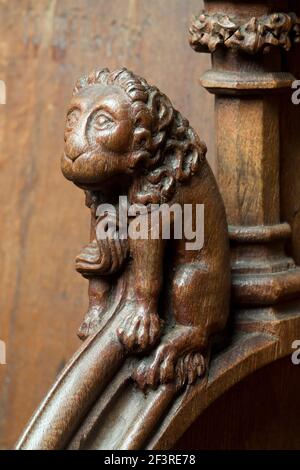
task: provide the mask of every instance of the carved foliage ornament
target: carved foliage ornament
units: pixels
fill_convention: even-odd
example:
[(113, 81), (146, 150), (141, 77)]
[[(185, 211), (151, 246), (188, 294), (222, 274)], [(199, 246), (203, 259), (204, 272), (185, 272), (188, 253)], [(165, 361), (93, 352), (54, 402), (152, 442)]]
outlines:
[(198, 52), (213, 52), (221, 46), (226, 48), (239, 50), (251, 54), (255, 54), (259, 52), (268, 53), (272, 46), (280, 47), (287, 51), (291, 49), (292, 43), (300, 43), (300, 20), (295, 13), (275, 13), (258, 17), (252, 17), (248, 22), (243, 24), (239, 19), (230, 17), (220, 13), (211, 15), (204, 13), (194, 19), (190, 28), (190, 46)]

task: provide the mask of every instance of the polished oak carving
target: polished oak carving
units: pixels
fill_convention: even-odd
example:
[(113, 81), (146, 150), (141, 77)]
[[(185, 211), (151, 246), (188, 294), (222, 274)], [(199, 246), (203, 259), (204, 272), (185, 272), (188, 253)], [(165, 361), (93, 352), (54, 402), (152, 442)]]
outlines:
[[(295, 77), (281, 69), (281, 47), (272, 47), (269, 54), (245, 54), (244, 48), (218, 47), (212, 55), (212, 68), (201, 80), (202, 85), (216, 95), (216, 121), (217, 179), (225, 204), (229, 226), (224, 226), (225, 216), (216, 184), (205, 161), (205, 149), (187, 123), (158, 90), (126, 70), (95, 72), (77, 84), (67, 120), (65, 154), (63, 158), (64, 175), (85, 191), (92, 218), (90, 242), (76, 259), (77, 270), (89, 280), (90, 305), (79, 334), (85, 341), (63, 371), (35, 414), (17, 445), (21, 449), (169, 449), (210, 403), (239, 381), (257, 369), (291, 353), (293, 341), (300, 335), (300, 269), (285, 248), (293, 229), (282, 216), (280, 196), (280, 165), (279, 100), (277, 91), (288, 91)], [(151, 202), (205, 204), (206, 224), (204, 249), (198, 253), (189, 252), (174, 240), (124, 240), (120, 235), (124, 227), (117, 211), (109, 210), (104, 215), (99, 208), (106, 201), (115, 209), (119, 195), (126, 195), (132, 205), (146, 204), (145, 224), (151, 214)], [(239, 19), (239, 26), (251, 23), (251, 18), (269, 18), (282, 5), (271, 6), (270, 2), (240, 2), (209, 0), (205, 5), (206, 15)], [(227, 236), (231, 242), (231, 320), (227, 333), (214, 348), (210, 348), (211, 334), (223, 327), (226, 321), (230, 282)], [(117, 228), (107, 232), (106, 240), (98, 236), (101, 222), (109, 225), (113, 219)], [(251, 41), (257, 37), (254, 27), (254, 35), (247, 39), (250, 52), (262, 52), (265, 46), (251, 47)], [(210, 349), (212, 358), (207, 368)]]
[[(92, 218), (91, 241), (76, 258), (76, 270), (90, 281), (90, 306), (78, 333), (83, 340), (97, 331), (105, 314), (121, 316), (115, 334), (128, 353), (153, 353), (141, 362), (132, 375), (141, 388), (175, 380), (179, 388), (186, 383), (190, 384), (205, 373), (211, 337), (224, 328), (228, 317), (230, 284), (227, 228), (224, 207), (213, 175), (205, 158), (206, 148), (187, 121), (172, 105), (169, 99), (156, 88), (126, 69), (111, 72), (104, 68), (83, 78), (76, 85), (68, 113), (65, 134), (65, 149), (62, 160), (62, 169), (64, 176), (85, 191)], [(161, 204), (176, 205), (183, 209), (185, 204), (192, 205), (193, 211), (191, 223), (195, 225), (196, 204), (203, 204), (205, 212), (204, 245), (202, 250), (190, 250), (186, 248), (187, 238), (166, 240), (162, 236), (167, 219), (151, 217)], [(121, 238), (119, 196), (127, 196), (129, 205), (143, 204), (147, 211), (138, 219), (149, 227), (146, 239)], [(100, 229), (115, 217), (115, 230), (109, 228), (104, 239), (99, 236)], [(116, 209), (115, 213), (98, 214), (103, 203), (109, 203)], [(172, 212), (172, 225), (178, 224), (177, 214)], [(156, 231), (158, 237), (150, 235)]]

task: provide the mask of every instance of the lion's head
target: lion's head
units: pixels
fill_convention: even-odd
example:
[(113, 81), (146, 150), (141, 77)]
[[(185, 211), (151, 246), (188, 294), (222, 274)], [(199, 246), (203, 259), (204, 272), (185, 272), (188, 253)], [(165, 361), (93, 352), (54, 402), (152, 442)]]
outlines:
[(106, 69), (94, 72), (78, 81), (74, 89), (72, 101), (68, 112), (65, 133), (65, 148), (62, 160), (62, 170), (65, 176), (83, 189), (101, 191), (113, 188), (117, 191), (126, 185), (132, 202), (145, 204), (166, 202), (172, 197), (177, 185), (188, 180), (197, 172), (200, 162), (205, 158), (206, 146), (200, 140), (185, 118), (174, 109), (169, 99), (155, 87), (151, 86), (142, 78), (124, 68), (113, 72)]

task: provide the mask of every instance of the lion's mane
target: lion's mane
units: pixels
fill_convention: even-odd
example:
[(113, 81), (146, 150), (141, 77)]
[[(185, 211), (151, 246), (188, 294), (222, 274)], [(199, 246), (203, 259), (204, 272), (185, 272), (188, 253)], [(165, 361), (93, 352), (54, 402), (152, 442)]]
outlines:
[(171, 199), (176, 190), (176, 185), (188, 182), (193, 175), (197, 173), (201, 163), (205, 158), (207, 148), (190, 126), (188, 121), (178, 111), (174, 109), (169, 99), (155, 87), (148, 84), (145, 79), (141, 78), (125, 68), (111, 72), (107, 69), (98, 70), (82, 78), (76, 83), (73, 94), (77, 94), (81, 89), (97, 84), (120, 87), (130, 100), (132, 116), (135, 124), (135, 129), (133, 145), (130, 162), (127, 164), (133, 169), (137, 168), (141, 170), (132, 195), (132, 202), (142, 204), (158, 204), (166, 202)]

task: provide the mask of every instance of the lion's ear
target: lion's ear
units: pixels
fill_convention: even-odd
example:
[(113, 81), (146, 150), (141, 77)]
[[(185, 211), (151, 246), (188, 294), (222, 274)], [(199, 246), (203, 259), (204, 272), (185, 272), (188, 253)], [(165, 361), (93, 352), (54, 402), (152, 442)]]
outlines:
[(164, 130), (167, 126), (168, 127), (172, 120), (174, 111), (171, 103), (169, 99), (164, 95), (159, 94), (157, 98), (157, 109), (158, 121), (158, 125), (157, 127), (158, 131)]
[(150, 99), (150, 106), (152, 117), (154, 120), (154, 126), (155, 130), (159, 132), (165, 130), (172, 121), (174, 111), (172, 105), (170, 101), (166, 95), (161, 94), (156, 88)]

